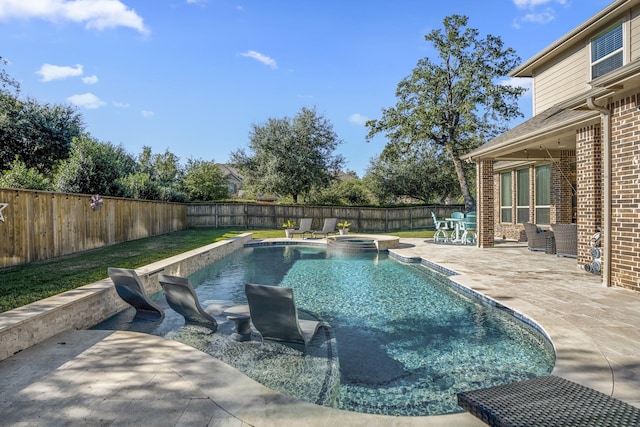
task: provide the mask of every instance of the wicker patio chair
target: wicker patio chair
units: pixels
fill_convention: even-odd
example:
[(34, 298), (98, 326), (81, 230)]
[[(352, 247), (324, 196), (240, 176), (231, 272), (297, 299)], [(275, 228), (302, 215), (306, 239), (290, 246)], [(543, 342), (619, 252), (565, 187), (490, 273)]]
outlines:
[(526, 235), (527, 235), (528, 249), (532, 251), (546, 251), (546, 241), (548, 236), (553, 236), (554, 232), (547, 230), (543, 230), (539, 229), (536, 225), (531, 223), (527, 222), (523, 223)]
[(577, 224), (552, 224), (552, 228), (554, 233), (556, 246), (556, 252), (557, 256), (562, 256), (566, 257), (577, 258)]

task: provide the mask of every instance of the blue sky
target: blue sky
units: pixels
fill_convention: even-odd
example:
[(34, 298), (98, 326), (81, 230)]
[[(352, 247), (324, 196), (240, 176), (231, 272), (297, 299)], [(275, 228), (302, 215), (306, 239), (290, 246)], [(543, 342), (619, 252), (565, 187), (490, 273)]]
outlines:
[[(443, 17), (454, 14), (468, 15), (470, 27), (477, 28), (483, 37), (487, 34), (497, 35), (525, 61), (611, 3), (611, 0), (394, 0), (325, 0), (319, 1), (253, 0), (0, 0), (0, 55), (10, 62), (4, 69), (21, 84), (22, 95), (34, 97), (42, 103), (74, 104), (82, 114), (88, 131), (99, 140), (123, 146), (130, 154), (138, 155), (146, 144), (157, 154), (169, 149), (184, 162), (190, 157), (224, 163), (236, 148), (247, 147), (251, 124), (263, 124), (270, 118), (292, 117), (303, 107), (312, 107), (329, 119), (342, 142), (337, 151), (347, 159), (346, 168), (363, 176), (369, 161), (383, 149), (386, 139), (381, 135), (366, 143), (364, 120), (380, 118), (382, 109), (394, 106), (397, 82), (409, 75), (421, 57), (436, 57), (423, 35), (442, 26)], [(527, 119), (531, 114), (531, 93), (521, 99), (521, 108)]]

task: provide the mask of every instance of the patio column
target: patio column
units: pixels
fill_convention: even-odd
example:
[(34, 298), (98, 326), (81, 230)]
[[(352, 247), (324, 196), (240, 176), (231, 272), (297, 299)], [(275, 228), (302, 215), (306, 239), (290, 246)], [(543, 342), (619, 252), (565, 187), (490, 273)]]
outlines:
[(477, 198), (478, 246), (484, 248), (494, 247), (494, 214), (495, 205), (493, 160), (481, 160), (476, 163), (477, 189)]
[(556, 223), (573, 223), (573, 209), (575, 174), (575, 151), (571, 150), (563, 150), (560, 155), (560, 159), (552, 164), (552, 184), (551, 193), (553, 209), (551, 211), (551, 224)]
[(578, 243), (578, 264), (581, 265), (592, 260), (589, 252), (590, 248), (590, 239), (597, 228), (603, 226), (602, 217), (603, 208), (602, 156), (601, 131), (600, 126), (590, 126), (576, 130), (577, 187), (577, 205)]

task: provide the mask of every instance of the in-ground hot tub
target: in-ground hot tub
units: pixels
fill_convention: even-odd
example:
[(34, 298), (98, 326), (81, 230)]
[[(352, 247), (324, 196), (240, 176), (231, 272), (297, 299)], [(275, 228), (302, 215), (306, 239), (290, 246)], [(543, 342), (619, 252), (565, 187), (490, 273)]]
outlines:
[(327, 237), (327, 245), (330, 247), (335, 248), (357, 250), (372, 250), (385, 251), (383, 250), (398, 248), (399, 244), (399, 237), (395, 236), (385, 235), (350, 234), (349, 234), (348, 235), (332, 236)]

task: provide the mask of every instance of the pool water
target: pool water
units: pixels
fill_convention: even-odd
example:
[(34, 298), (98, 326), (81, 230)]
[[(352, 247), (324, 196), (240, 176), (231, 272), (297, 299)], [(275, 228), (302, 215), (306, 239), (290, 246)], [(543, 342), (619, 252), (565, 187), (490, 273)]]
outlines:
[(189, 276), (202, 306), (223, 307), (246, 303), (244, 283), (254, 283), (292, 287), (301, 318), (317, 318), (330, 327), (321, 327), (305, 350), (263, 339), (255, 331), (250, 341), (238, 342), (231, 339), (234, 325), (222, 316), (216, 316), (219, 326), (216, 334), (205, 328), (184, 325), (184, 319), (168, 307), (161, 291), (152, 296), (165, 310), (165, 318), (155, 322), (141, 322), (134, 318), (135, 310), (131, 308), (96, 326), (97, 329), (123, 329), (154, 334), (179, 341), (199, 349), (229, 364), (267, 387), (313, 403), (356, 412), (402, 416), (421, 416), (463, 412), (457, 404), (456, 393), (549, 375), (555, 362), (552, 346), (541, 334), (511, 315), (456, 290), (445, 276), (419, 264), (406, 264), (393, 259), (386, 253), (327, 250), (323, 247), (281, 246), (243, 248)]
[[(460, 293), (447, 284), (448, 279), (418, 264), (405, 264), (392, 259), (385, 253), (328, 251), (323, 248), (290, 246), (244, 248), (190, 276), (201, 300), (245, 302), (244, 283), (254, 283), (292, 287), (298, 308), (312, 313), (330, 325), (339, 359), (339, 387), (328, 404), (345, 410), (379, 414), (416, 416), (462, 412), (457, 404), (456, 393), (550, 374), (554, 363), (554, 353), (551, 344), (531, 327), (515, 319), (509, 314)], [(272, 375), (264, 375), (258, 380), (270, 387), (295, 395), (295, 387), (290, 384), (281, 390), (282, 384), (296, 381), (302, 375), (297, 371), (283, 381), (281, 371), (270, 385)], [(292, 362), (296, 370), (305, 369)]]

